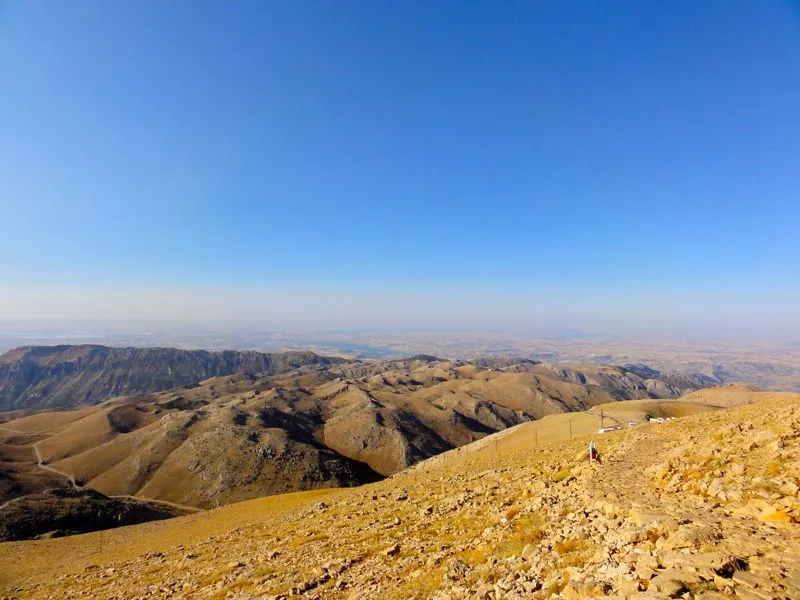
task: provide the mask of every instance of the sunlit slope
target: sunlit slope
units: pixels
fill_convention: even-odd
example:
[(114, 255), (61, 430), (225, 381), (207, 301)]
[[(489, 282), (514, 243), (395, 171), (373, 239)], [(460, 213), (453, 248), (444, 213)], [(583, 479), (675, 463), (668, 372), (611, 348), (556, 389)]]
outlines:
[[(103, 533), (102, 552), (100, 535), (0, 545), (8, 559), (2, 582), (21, 597), (110, 597), (198, 598), (287, 596), (301, 598), (431, 598), (443, 591), (459, 599), (500, 595), (533, 598), (596, 596), (632, 597), (645, 588), (652, 597), (714, 598), (708, 592), (746, 597), (751, 589), (775, 597), (797, 597), (800, 592), (800, 510), (796, 483), (800, 477), (800, 395), (783, 395), (731, 409), (711, 410), (682, 402), (636, 402), (621, 405), (618, 416), (684, 414), (672, 422), (642, 425), (622, 431), (550, 441), (530, 436), (531, 424), (522, 425), (420, 464), (379, 483), (348, 490), (317, 491), (251, 501), (168, 522), (146, 524)], [(603, 463), (588, 465), (585, 449), (590, 438), (598, 439)]]
[[(392, 474), (429, 457), (472, 442), (512, 426), (564, 412), (580, 411), (631, 397), (649, 397), (658, 389), (677, 396), (678, 389), (619, 367), (558, 367), (532, 361), (506, 361), (504, 368), (481, 367), (471, 363), (422, 356), (396, 361), (342, 362), (273, 375), (240, 374), (215, 377), (168, 392), (116, 398), (91, 408), (39, 414), (6, 422), (0, 438), (8, 446), (7, 462), (1, 464), (11, 482), (3, 499), (52, 484), (52, 478), (36, 465), (33, 444), (51, 468), (73, 475), (79, 482), (110, 495), (135, 495), (206, 508), (269, 494), (364, 483)], [(573, 423), (576, 432), (589, 430), (580, 418)], [(10, 439), (15, 427), (31, 436)]]
[(751, 404), (781, 397), (782, 392), (763, 391), (753, 386), (736, 384), (732, 384), (689, 393), (682, 397), (685, 401), (698, 402), (720, 407), (726, 407), (737, 406), (745, 404)]
[(211, 536), (227, 534), (236, 528), (268, 523), (277, 517), (298, 506), (303, 506), (342, 491), (329, 489), (260, 498), (184, 517), (62, 538), (25, 542), (12, 542), (0, 544), (4, 552), (3, 569), (0, 569), (0, 586), (6, 588), (22, 581), (42, 581), (56, 573), (78, 571), (101, 560), (113, 562), (131, 560), (143, 554), (174, 551), (176, 547), (195, 544)]

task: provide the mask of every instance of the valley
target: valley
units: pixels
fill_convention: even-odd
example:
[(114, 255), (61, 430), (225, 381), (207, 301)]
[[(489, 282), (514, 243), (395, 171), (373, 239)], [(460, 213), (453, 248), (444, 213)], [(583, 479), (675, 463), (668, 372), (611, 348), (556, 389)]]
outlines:
[[(97, 405), (55, 412), (11, 413), (0, 429), (0, 497), (3, 501), (65, 483), (88, 487), (110, 496), (130, 496), (205, 509), (260, 496), (321, 488), (359, 485), (385, 478), (418, 462), (518, 424), (623, 400), (646, 398), (673, 398), (708, 384), (705, 379), (609, 366), (555, 365), (520, 359), (482, 359), (478, 361), (450, 361), (424, 355), (391, 361), (339, 361), (307, 353), (301, 357), (306, 364), (282, 373), (242, 373), (213, 377), (166, 391), (112, 398)], [(292, 364), (298, 355), (272, 355), (273, 364)], [(72, 369), (65, 385), (86, 379), (80, 369)], [(90, 369), (96, 380), (105, 380), (105, 373)]]
[[(791, 597), (798, 591), (796, 543), (800, 541), (799, 396), (742, 385), (711, 386), (708, 376), (659, 371), (643, 365), (556, 364), (504, 356), (455, 361), (424, 355), (392, 360), (331, 359), (310, 353), (270, 356), (269, 370), (216, 375), (159, 391), (119, 396), (56, 411), (25, 409), (0, 413), (0, 550), (6, 551), (0, 590), (12, 598), (343, 598), (434, 598), (438, 600), (617, 596), (627, 598)], [(48, 364), (66, 386), (109, 380), (105, 373), (80, 361), (70, 369)], [(47, 402), (59, 392), (31, 381), (31, 388)], [(600, 460), (589, 464), (587, 443), (595, 440)], [(71, 350), (59, 349), (59, 360), (71, 361)]]

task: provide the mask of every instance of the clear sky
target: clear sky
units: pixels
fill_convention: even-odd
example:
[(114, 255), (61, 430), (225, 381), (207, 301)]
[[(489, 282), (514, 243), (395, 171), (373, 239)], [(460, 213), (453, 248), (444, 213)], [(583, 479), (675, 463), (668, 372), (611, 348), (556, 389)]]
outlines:
[(800, 3), (774, 0), (554, 1), (493, 2), (435, 1), (256, 1), (0, 2), (0, 317), (175, 317), (314, 320), (333, 325), (531, 325), (550, 321), (579, 327), (692, 328), (701, 323), (725, 330), (738, 323), (776, 333), (800, 332)]

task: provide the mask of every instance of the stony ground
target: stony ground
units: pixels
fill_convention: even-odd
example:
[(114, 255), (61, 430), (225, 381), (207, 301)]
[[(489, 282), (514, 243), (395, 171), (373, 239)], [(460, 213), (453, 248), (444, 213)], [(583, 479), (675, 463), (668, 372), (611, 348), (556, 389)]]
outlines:
[(800, 395), (785, 399), (695, 416), (598, 437), (603, 463), (590, 465), (583, 450), (589, 438), (537, 447), (530, 437), (511, 432), (450, 453), (380, 483), (333, 493), (277, 514), (194, 542), (124, 560), (42, 573), (39, 582), (13, 586), (5, 593), (12, 598), (285, 598), (393, 598), (480, 599), (617, 597), (622, 598), (800, 598)]

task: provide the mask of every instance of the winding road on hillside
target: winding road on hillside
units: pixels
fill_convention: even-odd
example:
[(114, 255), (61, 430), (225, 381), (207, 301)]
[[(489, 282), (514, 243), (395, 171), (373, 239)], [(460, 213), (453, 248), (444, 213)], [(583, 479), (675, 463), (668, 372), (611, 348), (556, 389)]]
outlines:
[[(157, 504), (171, 507), (190, 512), (203, 512), (203, 509), (161, 500), (130, 495), (112, 495), (111, 498), (133, 500), (139, 502)], [(74, 489), (79, 490), (85, 489), (83, 485), (78, 484), (74, 476), (71, 474), (51, 467), (46, 464), (43, 459), (37, 443), (33, 443), (33, 447), (37, 460), (37, 466), (42, 469), (63, 477), (67, 479)]]
[[(74, 489), (79, 490), (83, 488), (83, 486), (79, 485), (73, 475), (48, 466), (43, 458), (40, 450), (38, 446), (39, 442), (34, 442), (32, 446), (37, 462), (37, 467), (41, 469), (52, 473), (67, 479)], [(0, 430), (5, 431), (19, 435), (48, 435), (48, 432), (31, 431), (23, 431), (5, 427), (0, 427)], [(1, 508), (5, 507), (8, 503), (5, 503)]]
[(5, 427), (0, 427), (0, 430), (5, 431), (21, 435), (49, 435), (51, 432), (29, 431), (23, 431)]
[[(66, 479), (75, 490), (81, 490), (85, 487), (78, 483), (74, 475), (49, 466), (44, 459), (38, 446), (39, 442), (36, 442), (31, 445), (37, 461), (37, 467)], [(162, 505), (193, 513), (204, 512), (204, 509), (157, 499), (130, 495), (112, 495), (111, 498), (132, 500), (137, 502)], [(4, 427), (0, 427), (0, 430), (20, 435), (47, 435), (49, 432), (27, 432)], [(0, 505), (0, 510), (17, 501), (25, 496), (20, 496)]]
[(175, 503), (168, 501), (155, 499), (146, 497), (127, 495), (114, 495), (110, 498), (121, 499), (127, 499), (136, 501), (141, 503), (156, 504), (170, 507), (193, 513), (205, 512), (205, 509)]
[(37, 442), (32, 445), (37, 461), (37, 466), (41, 469), (66, 478), (75, 490), (82, 490), (83, 486), (78, 483), (73, 475), (48, 466), (45, 462), (42, 456)]

